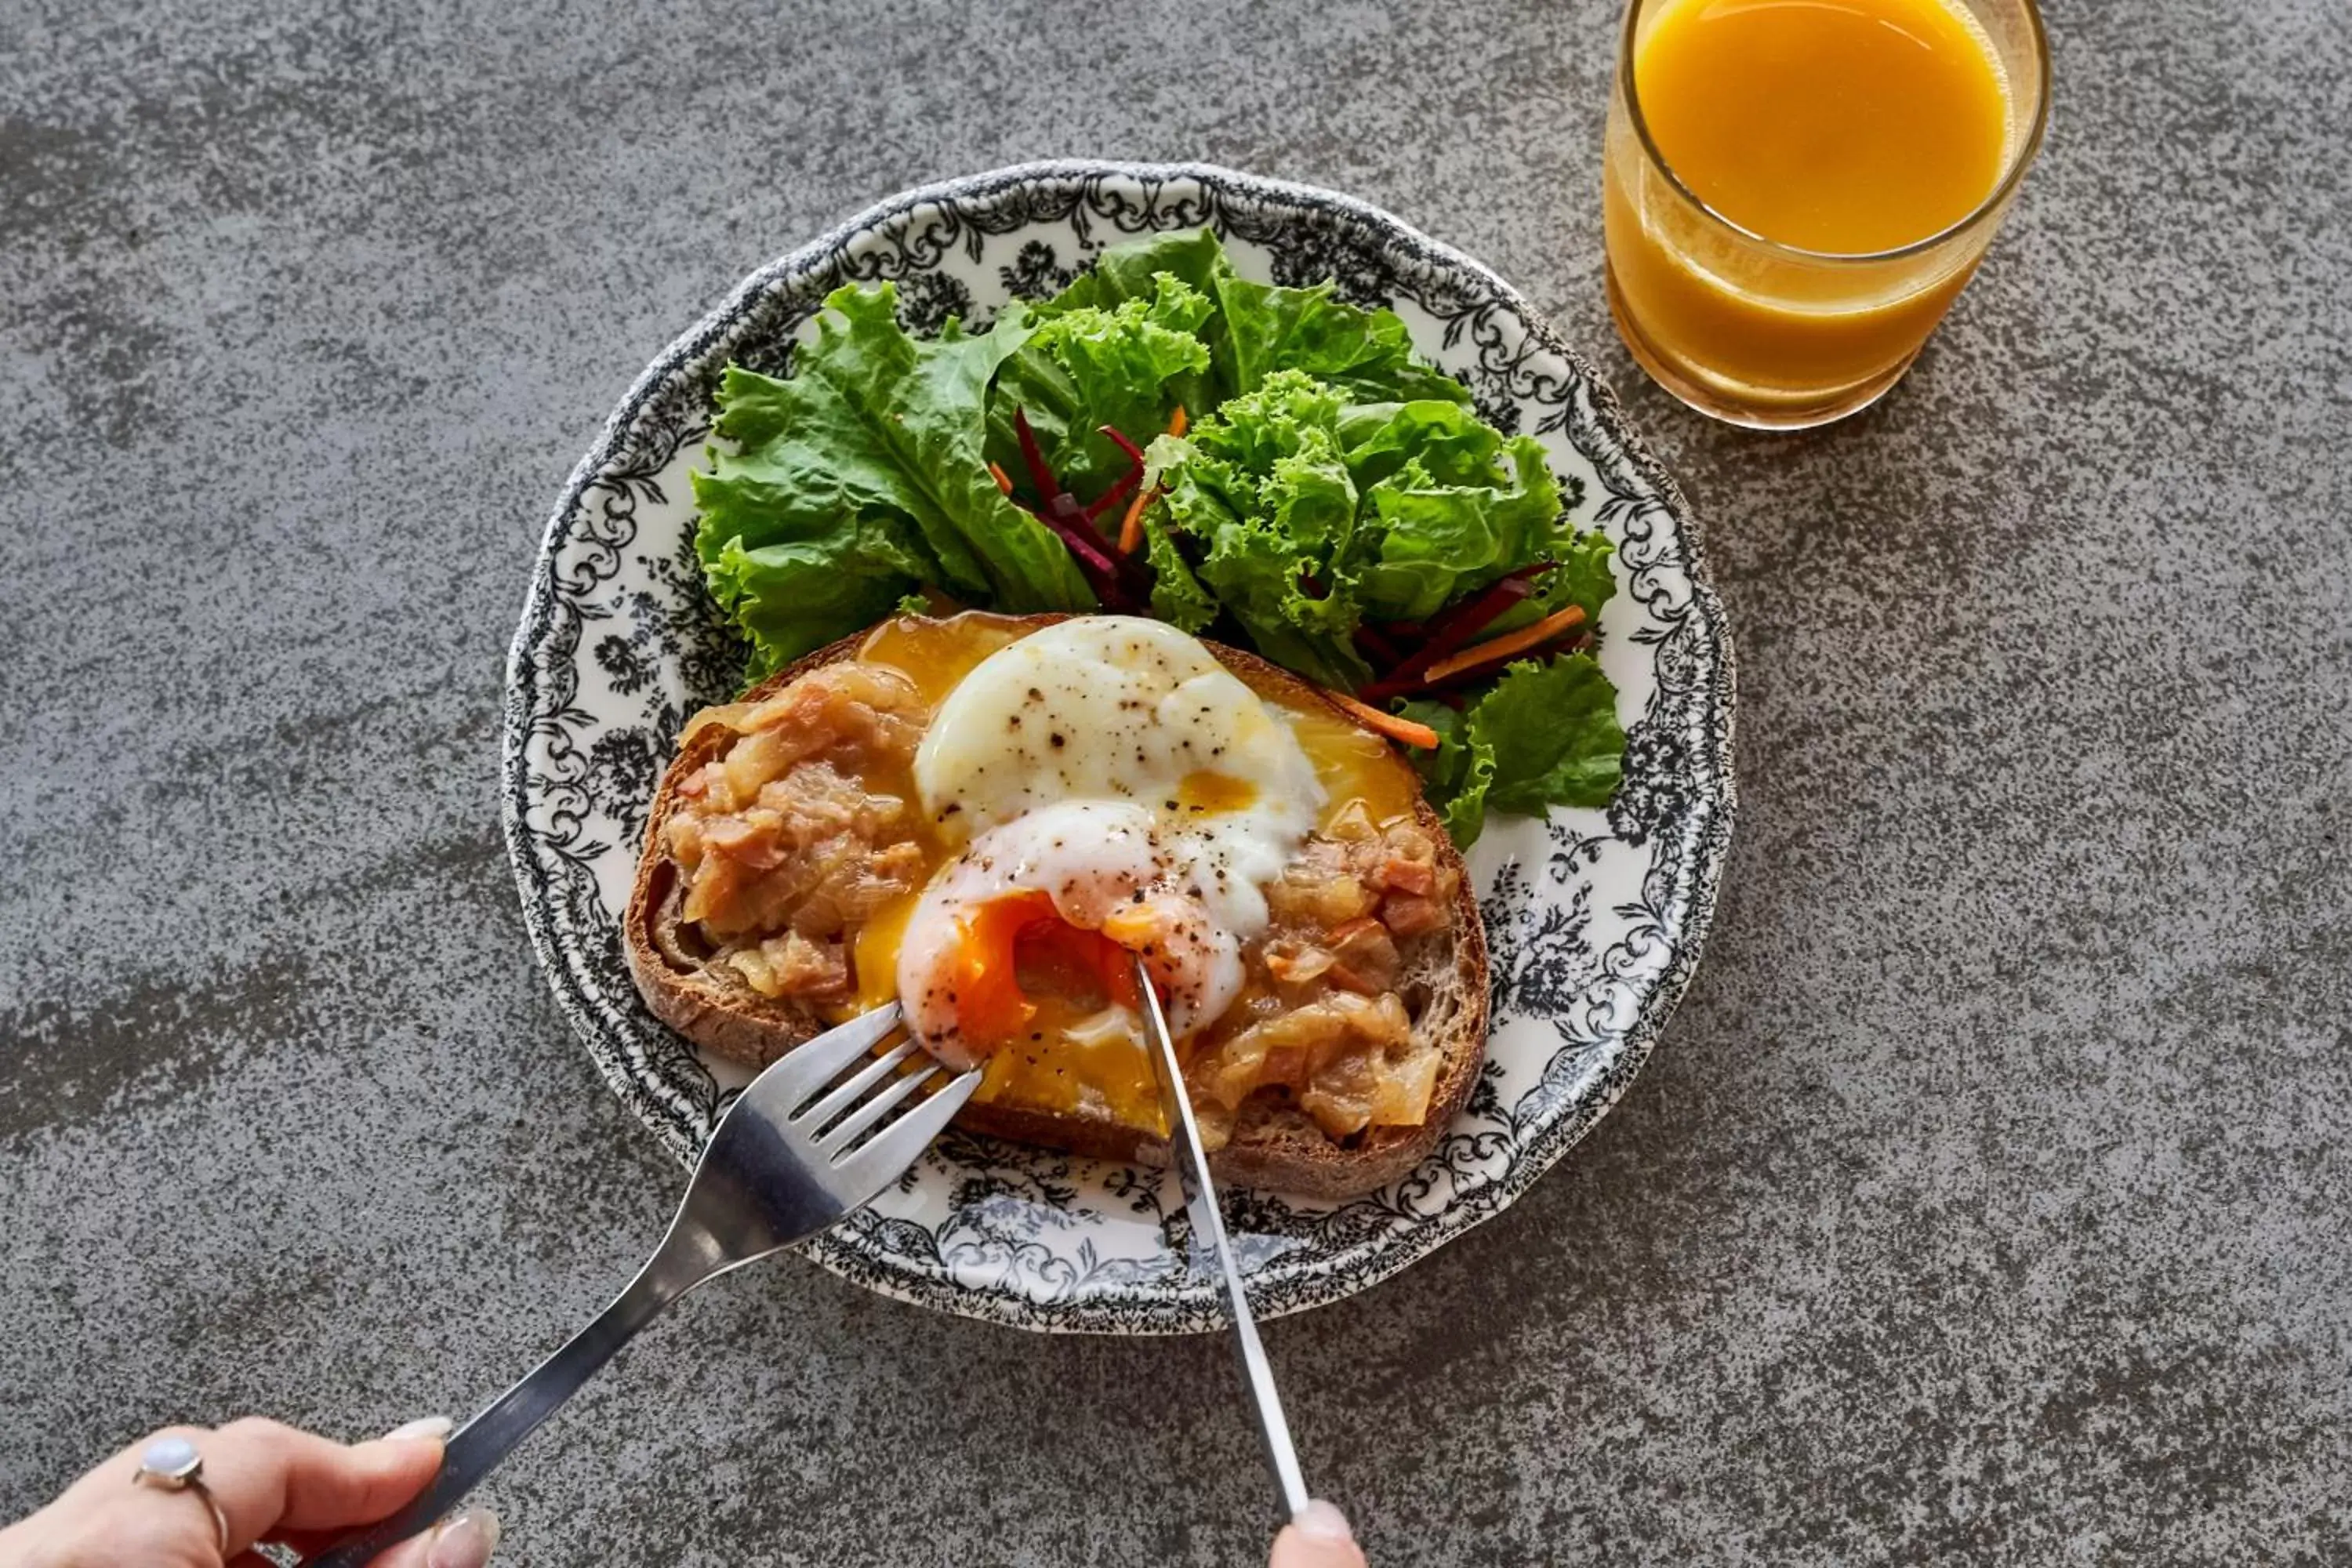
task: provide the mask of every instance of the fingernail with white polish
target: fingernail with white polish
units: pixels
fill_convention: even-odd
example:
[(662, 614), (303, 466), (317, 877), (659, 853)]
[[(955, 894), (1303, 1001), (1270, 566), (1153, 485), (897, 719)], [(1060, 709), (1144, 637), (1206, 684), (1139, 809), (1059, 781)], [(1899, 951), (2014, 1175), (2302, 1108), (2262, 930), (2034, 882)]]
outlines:
[(426, 1558), (426, 1568), (485, 1568), (500, 1535), (497, 1515), (486, 1509), (473, 1509), (454, 1517), (439, 1526)]
[(435, 1415), (415, 1419), (385, 1434), (383, 1440), (403, 1440), (423, 1438), (445, 1438), (454, 1430), (454, 1422), (447, 1416)]
[(1330, 1501), (1312, 1500), (1294, 1517), (1293, 1522), (1301, 1536), (1318, 1542), (1336, 1543), (1352, 1542), (1353, 1539), (1351, 1529), (1343, 1512)]

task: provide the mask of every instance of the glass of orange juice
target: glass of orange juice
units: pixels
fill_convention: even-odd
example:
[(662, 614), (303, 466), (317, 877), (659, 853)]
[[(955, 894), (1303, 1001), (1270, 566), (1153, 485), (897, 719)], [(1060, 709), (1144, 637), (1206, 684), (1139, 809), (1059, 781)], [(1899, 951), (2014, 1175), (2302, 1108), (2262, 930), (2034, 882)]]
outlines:
[(2042, 137), (2050, 74), (2045, 37), (2034, 0), (1629, 0), (1605, 140), (1604, 213), (1609, 302), (1630, 353), (1664, 387), (1699, 411), (1751, 427), (1796, 428), (1829, 422), (1864, 407), (1895, 384), (1978, 265)]

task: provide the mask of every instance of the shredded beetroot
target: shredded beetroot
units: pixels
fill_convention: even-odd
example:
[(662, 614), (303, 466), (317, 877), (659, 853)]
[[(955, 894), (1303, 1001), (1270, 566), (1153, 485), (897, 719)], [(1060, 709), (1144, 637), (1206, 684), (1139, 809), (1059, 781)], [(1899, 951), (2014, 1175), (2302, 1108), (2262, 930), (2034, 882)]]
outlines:
[(1512, 573), (1490, 585), (1477, 596), (1441, 614), (1426, 629), (1427, 641), (1418, 657), (1423, 665), (1432, 664), (1464, 647), (1496, 617), (1534, 591), (1535, 580), (1552, 569), (1552, 563), (1538, 563)]
[(1097, 427), (1100, 433), (1122, 449), (1139, 470), (1146, 461), (1143, 452), (1135, 443), (1111, 426), (1105, 425)]
[(1013, 423), (1024, 467), (1039, 500), (1032, 513), (1064, 543), (1103, 608), (1115, 613), (1137, 612), (1148, 605), (1153, 580), (1150, 568), (1143, 562), (1115, 549), (1098, 530), (1097, 520), (1134, 492), (1145, 473), (1142, 454), (1130, 440), (1107, 426), (1102, 432), (1130, 456), (1130, 468), (1092, 507), (1081, 505), (1060, 483), (1049, 468), (1024, 409), (1016, 407)]
[(1136, 558), (1114, 552), (1075, 500), (1065, 492), (1057, 495), (1039, 517), (1072, 550), (1106, 610), (1122, 613), (1139, 609), (1148, 602), (1153, 578), (1148, 567)]
[(1535, 580), (1553, 568), (1551, 563), (1537, 563), (1501, 578), (1476, 595), (1445, 611), (1426, 625), (1426, 640), (1416, 653), (1394, 664), (1388, 671), (1357, 694), (1363, 700), (1375, 702), (1416, 692), (1428, 685), (1423, 676), (1429, 668), (1471, 643), (1479, 632), (1534, 591)]
[(1393, 668), (1402, 663), (1405, 657), (1388, 636), (1370, 623), (1358, 626), (1353, 637), (1358, 647), (1377, 668)]
[(1022, 455), (1036, 492), (1042, 502), (1061, 492), (1061, 489), (1045, 462), (1033, 429), (1026, 419), (1024, 408), (1016, 407), (1014, 416), (1015, 431)]
[(1089, 522), (1095, 522), (1129, 498), (1141, 481), (1145, 469), (1139, 465), (1134, 465), (1100, 498), (1083, 510)]
[(1086, 524), (1082, 513), (1074, 515), (1061, 508), (1050, 506), (1039, 516), (1041, 521), (1067, 545), (1084, 566), (1107, 577), (1116, 577), (1116, 570), (1100, 540)]

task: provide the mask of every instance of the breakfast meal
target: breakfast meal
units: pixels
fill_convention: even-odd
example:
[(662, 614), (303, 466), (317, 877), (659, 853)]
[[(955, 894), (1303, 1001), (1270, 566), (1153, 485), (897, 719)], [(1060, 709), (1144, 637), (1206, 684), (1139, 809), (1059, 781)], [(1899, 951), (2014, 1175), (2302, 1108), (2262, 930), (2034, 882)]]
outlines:
[(1575, 504), (1536, 443), (1481, 420), (1465, 386), (1415, 359), (1400, 318), (1307, 289), (1242, 280), (1213, 235), (1198, 231), (1112, 247), (1050, 300), (1006, 305), (984, 331), (908, 331), (890, 284), (836, 289), (782, 379), (729, 367), (708, 472), (695, 473), (698, 552), (712, 595), (751, 645), (750, 689), (688, 720), (652, 805), (623, 945), (653, 1013), (708, 1051), (758, 1067), (828, 1026), (898, 999), (911, 1036), (942, 1062), (984, 1071), (961, 1125), (1102, 1157), (1157, 1159), (1164, 1150), (1160, 1103), (1142, 1031), (1136, 959), (1163, 1004), (1213, 1165), (1239, 1183), (1335, 1198), (1376, 1189), (1413, 1167), (1471, 1090), (1483, 1056), (1489, 977), (1477, 905), (1460, 857), (1491, 812), (1608, 804), (1624, 739), (1591, 640), (1613, 586), (1608, 542), (1567, 521)]
[(1166, 1004), (1197, 1115), (1223, 1173), (1246, 1184), (1337, 1196), (1380, 1186), (1416, 1163), (1475, 1080), (1483, 1048), (1487, 984), (1483, 938), (1458, 854), (1390, 744), (1312, 686), (1258, 659), (1137, 616), (1006, 617), (973, 613), (945, 619), (898, 616), (787, 667), (733, 704), (698, 715), (659, 790), (629, 912), (625, 948), (640, 988), (657, 1016), (713, 1053), (759, 1066), (832, 1023), (899, 997), (913, 1036), (946, 1061), (986, 1068), (964, 1126), (1112, 1158), (1133, 1158), (1160, 1142), (1160, 1105), (1142, 1037), (1131, 955), (1140, 954)]

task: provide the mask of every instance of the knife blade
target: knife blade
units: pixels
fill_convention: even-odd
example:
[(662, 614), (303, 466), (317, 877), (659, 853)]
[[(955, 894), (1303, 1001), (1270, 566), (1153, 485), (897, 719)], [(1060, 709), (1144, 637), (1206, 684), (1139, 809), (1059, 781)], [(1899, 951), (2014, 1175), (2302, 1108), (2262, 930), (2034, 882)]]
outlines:
[(1148, 969), (1139, 957), (1135, 965), (1147, 1026), (1148, 1046), (1158, 1082), (1172, 1163), (1177, 1169), (1193, 1233), (1196, 1263), (1201, 1250), (1212, 1253), (1229, 1302), (1241, 1367), (1255, 1404), (1268, 1460), (1276, 1480), (1287, 1517), (1296, 1519), (1309, 1500), (1282, 1405), (1228, 1238), (1195, 1118), (1186, 1092), (1171, 1031)]

